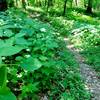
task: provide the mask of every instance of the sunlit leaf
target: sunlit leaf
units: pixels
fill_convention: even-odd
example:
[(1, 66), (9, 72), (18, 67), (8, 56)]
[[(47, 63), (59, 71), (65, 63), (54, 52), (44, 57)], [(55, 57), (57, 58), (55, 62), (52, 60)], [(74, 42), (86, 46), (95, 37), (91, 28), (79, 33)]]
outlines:
[(32, 71), (36, 70), (42, 67), (42, 66), (41, 62), (36, 58), (30, 57), (25, 59), (24, 59), (22, 63), (21, 62), (21, 67), (25, 69), (25, 70)]
[(4, 47), (0, 48), (0, 56), (9, 56), (19, 53), (22, 49), (23, 51), (24, 47), (16, 46), (7, 46), (9, 47)]
[(8, 87), (3, 87), (5, 88), (0, 88), (0, 100), (17, 100), (15, 96), (10, 90)]

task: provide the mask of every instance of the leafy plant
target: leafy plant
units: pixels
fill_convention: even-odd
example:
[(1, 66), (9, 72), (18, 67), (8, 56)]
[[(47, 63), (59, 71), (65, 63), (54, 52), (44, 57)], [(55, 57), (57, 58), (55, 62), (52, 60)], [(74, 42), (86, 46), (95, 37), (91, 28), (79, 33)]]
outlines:
[(100, 73), (99, 67), (100, 63), (99, 57), (100, 53), (99, 50), (100, 52), (100, 38), (99, 40), (100, 36), (99, 31), (100, 33), (99, 28), (99, 26), (92, 25), (88, 25), (87, 23), (87, 25), (85, 24), (86, 26), (81, 27), (72, 31), (73, 35), (74, 34), (71, 38), (73, 44), (74, 43), (76, 46), (77, 47), (83, 51), (79, 52), (84, 55), (83, 56), (85, 57), (87, 63), (93, 66), (93, 67), (96, 71)]
[[(40, 99), (42, 95), (47, 95), (48, 98), (52, 100), (56, 98), (59, 100), (61, 98), (67, 94), (68, 98), (73, 98), (73, 100), (80, 98), (87, 99), (89, 98), (88, 92), (87, 95), (83, 83), (80, 76), (79, 77), (78, 65), (73, 57), (73, 56), (66, 48), (62, 38), (60, 38), (60, 37), (49, 24), (42, 23), (41, 21), (34, 19), (34, 20), (30, 18), (20, 10), (11, 9), (1, 15), (0, 16), (1, 20), (0, 21), (0, 45), (1, 43), (0, 50), (0, 69), (2, 73), (1, 72), (0, 78), (0, 85), (1, 87), (0, 98), (3, 98), (5, 100), (9, 97), (11, 100), (15, 100), (16, 99), (14, 95), (15, 94), (18, 99), (22, 99), (27, 100), (27, 99), (31, 100), (36, 98), (36, 100)], [(14, 94), (13, 95), (7, 87), (8, 86)], [(7, 71), (8, 69), (8, 73), (7, 75)]]

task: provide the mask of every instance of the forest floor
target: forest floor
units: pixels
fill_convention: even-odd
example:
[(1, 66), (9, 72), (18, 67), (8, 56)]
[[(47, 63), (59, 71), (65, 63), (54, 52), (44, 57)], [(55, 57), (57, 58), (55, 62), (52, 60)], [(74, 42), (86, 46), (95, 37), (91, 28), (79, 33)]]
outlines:
[(78, 49), (75, 48), (73, 44), (71, 44), (69, 39), (67, 38), (63, 39), (67, 42), (67, 48), (69, 48), (69, 49), (74, 55), (76, 59), (79, 64), (81, 76), (83, 79), (85, 83), (85, 87), (87, 91), (88, 90), (91, 94), (91, 100), (100, 100), (100, 79), (98, 79), (96, 71), (89, 65), (85, 63), (85, 61), (84, 57), (81, 56)]
[[(0, 65), (1, 64), (0, 70), (2, 71), (1, 76), (4, 76), (0, 80), (0, 100), (5, 100), (1, 98), (9, 98), (18, 98), (18, 100), (100, 100), (100, 58), (99, 60), (100, 54), (100, 35), (99, 37), (100, 29), (100, 18), (98, 17), (96, 18), (92, 16), (88, 15), (84, 13), (79, 13), (76, 11), (71, 11), (65, 16), (60, 15), (51, 11), (47, 13), (34, 11), (25, 11), (25, 13), (22, 13), (22, 10), (18, 10), (10, 9), (7, 13), (3, 13), (0, 15), (1, 21), (0, 19), (1, 24), (0, 25), (1, 39), (0, 43), (4, 46), (1, 47)], [(5, 87), (7, 80), (7, 86), (11, 89), (12, 93)], [(2, 67), (2, 64), (6, 65), (7, 63), (7, 68)], [(10, 47), (7, 50), (6, 46)], [(6, 68), (9, 72), (7, 74)], [(2, 56), (7, 56), (6, 58)], [(17, 67), (21, 66), (22, 68)], [(12, 68), (8, 67), (12, 66)]]
[[(80, 50), (77, 48), (76, 47), (74, 44), (72, 44), (69, 38), (69, 37), (65, 38), (64, 39), (65, 43), (66, 41), (67, 47), (68, 49), (69, 47), (69, 50), (73, 53), (75, 57), (77, 62), (78, 62), (80, 69), (81, 76), (83, 79), (85, 83), (85, 86), (86, 90), (90, 92), (91, 96), (91, 100), (100, 100), (100, 79), (97, 74), (98, 73), (99, 73), (99, 71), (97, 72), (94, 68), (93, 70), (93, 65), (91, 65), (88, 63), (87, 62), (85, 57), (82, 57), (84, 56), (80, 54)], [(66, 22), (65, 23), (65, 25), (62, 19), (63, 19), (62, 16), (60, 20), (59, 18), (61, 17), (57, 18), (59, 17), (52, 17), (52, 18), (45, 16), (47, 17), (42, 16), (42, 20), (46, 22), (52, 22), (49, 24), (53, 25), (53, 27), (57, 29), (58, 30), (60, 30), (57, 32), (66, 33), (67, 31), (67, 34), (69, 30), (65, 30), (67, 29), (68, 29), (69, 24), (71, 24), (70, 22), (67, 26), (66, 23)], [(92, 19), (92, 16), (91, 19), (88, 23), (88, 24), (83, 21), (82, 23), (84, 24), (85, 23), (86, 25), (90, 24), (88, 25), (93, 25), (91, 24), (95, 25), (94, 23), (98, 20), (94, 19), (96, 18)], [(82, 18), (80, 22), (79, 23), (78, 21), (78, 26), (77, 28), (79, 29), (81, 25), (82, 24), (80, 24), (82, 20)], [(31, 17), (36, 18), (41, 16), (35, 16), (38, 14), (34, 15), (34, 13)], [(76, 20), (75, 22), (76, 24), (72, 26), (74, 26), (74, 29), (76, 25), (77, 27), (77, 20), (78, 20), (80, 19), (74, 19)], [(67, 20), (65, 19), (64, 21), (68, 21), (69, 21), (71, 20)], [(44, 99), (42, 100), (46, 100), (48, 99)], [(69, 28), (70, 30), (72, 29), (70, 28)], [(91, 55), (90, 59), (92, 57)], [(75, 16), (73, 17), (75, 18)], [(98, 21), (100, 21), (99, 19)], [(88, 18), (87, 19), (88, 21)], [(52, 20), (53, 19), (55, 20)], [(61, 20), (61, 23), (60, 21)], [(65, 26), (65, 29), (64, 28)]]

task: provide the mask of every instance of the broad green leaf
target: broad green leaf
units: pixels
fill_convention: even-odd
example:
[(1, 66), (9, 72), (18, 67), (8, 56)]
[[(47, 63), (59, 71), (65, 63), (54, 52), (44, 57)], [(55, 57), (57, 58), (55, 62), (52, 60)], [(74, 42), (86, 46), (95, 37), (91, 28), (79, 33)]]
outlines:
[(1, 29), (20, 29), (22, 27), (20, 26), (8, 25), (4, 25), (6, 26), (2, 26)]
[(40, 60), (45, 61), (48, 59), (46, 56), (42, 56), (42, 54), (39, 58)]
[(11, 31), (12, 30), (6, 29), (5, 28), (3, 36), (10, 37), (15, 34)]
[(21, 87), (23, 92), (23, 93), (28, 92), (32, 92), (32, 93), (37, 91), (39, 89), (37, 88), (39, 83), (38, 82), (34, 82), (34, 84), (30, 83)]
[(23, 51), (24, 47), (18, 46), (6, 46), (8, 47), (4, 47), (0, 48), (0, 56), (9, 56), (19, 53), (22, 49)]
[(0, 88), (0, 100), (17, 100), (15, 96), (10, 90), (8, 87), (3, 87), (5, 88)]
[(24, 31), (23, 33), (21, 32), (17, 34), (16, 33), (15, 38), (17, 38), (22, 37), (26, 35), (26, 33)]
[(26, 39), (22, 38), (16, 38), (16, 44), (19, 45), (29, 45), (29, 43)]
[(23, 58), (24, 57), (18, 56), (17, 56), (15, 60), (17, 61), (21, 61)]
[(11, 37), (11, 38), (4, 40), (0, 40), (0, 48), (5, 47), (12, 46), (14, 42), (15, 38), (14, 40), (14, 37)]
[(25, 69), (25, 70), (32, 71), (39, 69), (42, 65), (40, 61), (36, 58), (29, 57), (29, 58), (23, 60), (22, 64), (21, 62), (21, 67)]

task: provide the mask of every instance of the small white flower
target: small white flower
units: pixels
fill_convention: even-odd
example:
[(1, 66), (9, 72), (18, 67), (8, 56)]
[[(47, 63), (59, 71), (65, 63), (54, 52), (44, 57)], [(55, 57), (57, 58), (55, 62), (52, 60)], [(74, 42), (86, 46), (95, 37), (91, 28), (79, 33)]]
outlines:
[(73, 71), (70, 71), (70, 73), (73, 73)]
[(39, 19), (35, 18), (36, 21)]
[(40, 31), (42, 32), (46, 32), (46, 29), (45, 28), (41, 28)]
[(30, 51), (30, 49), (26, 49), (26, 51)]
[(17, 26), (17, 24), (13, 24), (16, 26)]
[(32, 55), (25, 55), (25, 58), (28, 58)]
[(19, 78), (22, 77), (22, 74), (20, 74), (16, 76)]
[(2, 57), (2, 60), (5, 60), (6, 58), (7, 57)]
[(20, 17), (19, 20), (22, 20)]
[(25, 70), (24, 70), (25, 73), (29, 72)]

